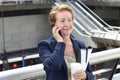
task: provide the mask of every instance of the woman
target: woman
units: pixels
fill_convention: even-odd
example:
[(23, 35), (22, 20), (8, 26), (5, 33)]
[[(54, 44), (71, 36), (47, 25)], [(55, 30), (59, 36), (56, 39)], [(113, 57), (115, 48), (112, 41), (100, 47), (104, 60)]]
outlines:
[[(77, 40), (71, 36), (71, 33), (73, 29), (73, 19), (74, 21), (73, 11), (71, 7), (67, 5), (59, 5), (61, 6), (57, 6), (53, 7), (49, 15), (49, 20), (51, 24), (54, 24), (54, 27), (52, 29), (52, 34), (53, 34), (50, 38), (39, 42), (38, 46), (38, 50), (42, 63), (43, 61), (44, 68), (46, 72), (46, 79), (49, 80), (71, 80), (71, 76), (70, 63), (79, 61), (77, 57), (78, 55), (78, 50), (81, 48), (85, 48), (85, 44), (82, 42), (78, 40)], [(92, 72), (90, 67), (88, 63), (88, 65), (86, 71), (82, 70), (79, 70), (73, 74), (71, 75), (73, 76), (75, 80), (92, 80)]]

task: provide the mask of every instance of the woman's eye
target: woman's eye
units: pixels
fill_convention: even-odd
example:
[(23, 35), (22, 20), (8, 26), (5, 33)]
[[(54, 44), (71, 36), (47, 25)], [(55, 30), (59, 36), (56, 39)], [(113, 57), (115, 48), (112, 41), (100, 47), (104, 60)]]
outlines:
[(68, 20), (70, 22), (73, 20)]
[(64, 23), (65, 21), (69, 22), (73, 21), (70, 19), (68, 20), (62, 20), (59, 22)]
[(65, 20), (60, 21), (63, 22), (65, 22)]

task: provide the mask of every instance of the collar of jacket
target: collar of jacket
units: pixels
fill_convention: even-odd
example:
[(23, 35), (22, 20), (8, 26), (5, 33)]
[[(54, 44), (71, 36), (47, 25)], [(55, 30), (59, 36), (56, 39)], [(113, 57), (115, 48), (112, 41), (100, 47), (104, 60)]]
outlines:
[[(71, 35), (70, 37), (73, 44), (73, 47), (75, 52), (76, 62), (81, 62), (81, 57), (80, 48), (79, 44), (81, 44)], [(57, 43), (57, 42), (53, 36), (53, 34), (49, 39), (51, 40), (47, 40), (51, 42), (47, 42), (50, 43), (53, 49), (54, 49)], [(83, 46), (82, 48), (84, 48)]]

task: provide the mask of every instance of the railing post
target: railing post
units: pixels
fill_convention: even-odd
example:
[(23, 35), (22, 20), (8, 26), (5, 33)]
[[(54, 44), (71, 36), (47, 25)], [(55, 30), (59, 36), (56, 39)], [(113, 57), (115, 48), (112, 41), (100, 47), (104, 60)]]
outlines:
[(114, 62), (116, 63), (114, 64), (112, 72), (109, 78), (109, 80), (112, 80), (113, 76), (116, 71), (117, 66), (119, 63), (120, 59), (118, 59)]
[(3, 71), (6, 70), (10, 69), (9, 68), (9, 65), (7, 57), (7, 54), (3, 54), (2, 56), (3, 66)]
[(22, 67), (25, 67), (25, 58), (24, 60), (25, 55), (26, 54), (22, 53)]

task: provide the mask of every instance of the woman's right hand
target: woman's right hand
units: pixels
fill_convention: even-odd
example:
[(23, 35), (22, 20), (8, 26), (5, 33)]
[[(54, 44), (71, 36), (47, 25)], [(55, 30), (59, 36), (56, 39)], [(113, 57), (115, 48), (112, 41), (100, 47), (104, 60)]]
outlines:
[(86, 72), (82, 69), (79, 70), (74, 73), (73, 74), (74, 79), (77, 80), (86, 80), (87, 76)]
[(64, 42), (62, 37), (59, 33), (59, 29), (60, 30), (58, 27), (54, 26), (52, 30), (53, 35), (57, 42)]

